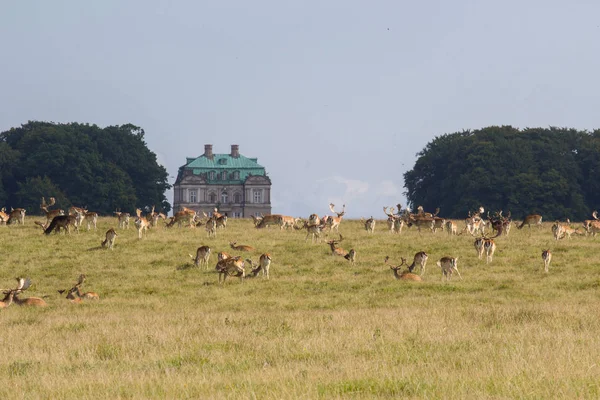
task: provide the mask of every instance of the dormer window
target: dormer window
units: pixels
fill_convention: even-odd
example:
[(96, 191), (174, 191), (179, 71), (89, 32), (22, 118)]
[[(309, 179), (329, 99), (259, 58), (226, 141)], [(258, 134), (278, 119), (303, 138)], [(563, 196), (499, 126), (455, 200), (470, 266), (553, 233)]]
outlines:
[(221, 165), (226, 165), (227, 163), (227, 159), (223, 158), (222, 158), (218, 160), (218, 164)]
[(235, 180), (239, 180), (240, 178), (240, 172), (238, 171), (234, 171), (233, 174), (233, 179)]
[(223, 180), (227, 180), (228, 176), (227, 171), (223, 171), (221, 174), (221, 179)]
[(209, 178), (210, 180), (214, 180), (215, 178), (215, 171), (210, 171), (209, 174)]

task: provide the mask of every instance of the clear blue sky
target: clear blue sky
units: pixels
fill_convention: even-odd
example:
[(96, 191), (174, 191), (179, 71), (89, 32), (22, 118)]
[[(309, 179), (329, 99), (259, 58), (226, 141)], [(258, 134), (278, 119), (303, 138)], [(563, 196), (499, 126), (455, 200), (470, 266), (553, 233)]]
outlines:
[(151, 0), (39, 1), (4, 1), (0, 9), (0, 131), (33, 120), (92, 123), (102, 126), (132, 123), (145, 129), (148, 145), (173, 178), (187, 157), (202, 155), (205, 143), (213, 144), (214, 153), (229, 152), (231, 144), (239, 144), (241, 154), (258, 159), (272, 177), (274, 212), (293, 215), (326, 214), (328, 202), (346, 203), (349, 217), (384, 217), (381, 206), (405, 203), (402, 173), (414, 166), (415, 156), (435, 135), (494, 125), (512, 125), (517, 127), (556, 126), (589, 129), (599, 128), (598, 72), (600, 68), (600, 2), (590, 1), (378, 1), (155, 1)]

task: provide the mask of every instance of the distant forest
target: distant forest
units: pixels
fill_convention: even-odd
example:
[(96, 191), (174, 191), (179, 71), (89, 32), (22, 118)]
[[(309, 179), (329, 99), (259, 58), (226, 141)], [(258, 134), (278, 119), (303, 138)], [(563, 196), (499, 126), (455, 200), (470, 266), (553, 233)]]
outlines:
[(464, 218), (469, 210), (475, 210), (481, 205), (491, 211), (503, 210), (505, 215), (510, 210), (513, 217), (520, 218), (531, 213), (540, 213), (547, 222), (559, 219), (583, 220), (589, 218), (592, 211), (600, 208), (600, 129), (590, 132), (564, 128), (529, 128), (521, 130), (508, 126), (492, 126), (479, 130), (458, 132), (437, 137), (426, 145), (417, 155), (418, 159), (412, 169), (404, 174), (406, 193), (410, 206), (414, 208), (421, 204), (428, 212), (441, 207), (440, 216), (451, 218)]
[(117, 209), (133, 213), (136, 207), (156, 206), (156, 210), (169, 211), (171, 207), (165, 196), (165, 192), (169, 187), (167, 170), (157, 163), (156, 155), (146, 147), (143, 129), (130, 124), (100, 128), (95, 125), (74, 123), (64, 124), (31, 121), (23, 126), (0, 133), (0, 206), (25, 208), (28, 213), (40, 213), (40, 197), (56, 197), (56, 206), (64, 209), (73, 205), (108, 215)]

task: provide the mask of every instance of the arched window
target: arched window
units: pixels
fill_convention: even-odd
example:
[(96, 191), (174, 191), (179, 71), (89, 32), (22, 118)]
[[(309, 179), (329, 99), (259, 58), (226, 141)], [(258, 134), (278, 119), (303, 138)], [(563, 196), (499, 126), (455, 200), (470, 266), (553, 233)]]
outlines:
[(228, 193), (225, 191), (224, 190), (221, 194), (221, 203), (223, 204), (227, 204), (228, 202)]
[(234, 203), (239, 204), (241, 203), (241, 192), (240, 194), (239, 192), (234, 194)]
[(209, 193), (209, 203), (216, 203), (216, 194), (214, 192), (210, 192), (212, 193)]

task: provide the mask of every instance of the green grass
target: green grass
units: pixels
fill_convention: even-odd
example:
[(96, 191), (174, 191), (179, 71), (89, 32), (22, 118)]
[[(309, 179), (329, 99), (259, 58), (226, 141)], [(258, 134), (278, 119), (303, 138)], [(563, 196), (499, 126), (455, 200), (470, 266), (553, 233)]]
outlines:
[[(31, 310), (14, 305), (0, 311), (2, 354), (0, 361), (0, 396), (11, 398), (291, 398), (600, 398), (600, 262), (598, 238), (581, 237), (555, 242), (548, 223), (541, 229), (513, 229), (509, 236), (496, 239), (498, 249), (490, 266), (477, 258), (472, 237), (404, 230), (401, 235), (390, 235), (379, 220), (375, 234), (367, 234), (359, 221), (342, 221), (343, 247), (357, 249), (357, 264), (330, 256), (328, 245), (304, 242), (304, 232), (254, 229), (250, 220), (232, 220), (210, 240), (203, 229), (153, 229), (140, 241), (135, 230), (119, 231), (114, 251), (98, 248), (106, 230), (117, 223), (115, 218), (100, 219), (98, 231), (44, 236), (29, 216), (25, 226), (0, 227), (2, 250), (0, 287), (15, 286), (14, 276), (28, 276), (34, 281), (26, 296), (44, 296), (50, 307)], [(214, 269), (217, 251), (229, 251), (229, 241), (252, 245), (258, 250), (248, 255), (256, 261), (262, 252), (272, 253), (271, 280), (230, 278), (220, 286)], [(430, 255), (422, 283), (396, 281), (383, 260), (387, 254), (395, 264), (423, 249)], [(99, 292), (102, 300), (75, 306), (56, 292), (73, 284), (80, 273), (88, 275), (83, 290)], [(444, 256), (458, 256), (462, 279), (443, 282), (436, 261)], [(209, 245), (213, 251), (208, 271), (194, 267), (189, 257), (201, 245)], [(544, 274), (541, 250), (550, 247), (554, 255), (549, 274)]]

